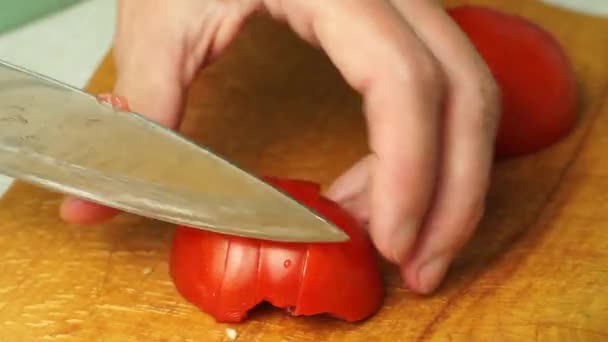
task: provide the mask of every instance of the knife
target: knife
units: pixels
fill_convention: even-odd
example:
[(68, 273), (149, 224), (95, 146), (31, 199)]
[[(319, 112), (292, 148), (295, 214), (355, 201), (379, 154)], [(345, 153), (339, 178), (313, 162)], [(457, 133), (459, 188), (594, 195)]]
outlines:
[(203, 146), (136, 113), (116, 110), (110, 105), (99, 102), (95, 96), (58, 81), (0, 60), (0, 173), (57, 192), (74, 195), (84, 199), (127, 212), (158, 220), (231, 235), (285, 242), (340, 242), (348, 240), (348, 236), (330, 221), (284, 192), (253, 175)]

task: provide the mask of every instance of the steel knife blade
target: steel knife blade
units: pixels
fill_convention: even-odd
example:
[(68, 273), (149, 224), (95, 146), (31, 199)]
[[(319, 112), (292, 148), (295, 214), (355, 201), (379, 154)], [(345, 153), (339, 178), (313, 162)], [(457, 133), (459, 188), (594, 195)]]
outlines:
[(0, 60), (0, 173), (58, 192), (72, 195), (127, 212), (163, 221), (226, 234), (285, 242), (340, 242), (348, 240), (348, 236), (340, 229), (310, 208), (300, 203), (288, 194), (274, 187), (203, 146), (136, 113), (116, 110), (110, 105), (100, 103), (96, 97), (81, 90), (48, 77)]

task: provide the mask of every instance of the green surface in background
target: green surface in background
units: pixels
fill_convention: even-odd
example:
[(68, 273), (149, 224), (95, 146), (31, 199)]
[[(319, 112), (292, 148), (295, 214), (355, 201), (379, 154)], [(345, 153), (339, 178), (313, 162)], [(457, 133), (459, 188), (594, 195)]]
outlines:
[(18, 27), (31, 21), (45, 16), (73, 4), (83, 1), (84, 0), (0, 0), (0, 34)]

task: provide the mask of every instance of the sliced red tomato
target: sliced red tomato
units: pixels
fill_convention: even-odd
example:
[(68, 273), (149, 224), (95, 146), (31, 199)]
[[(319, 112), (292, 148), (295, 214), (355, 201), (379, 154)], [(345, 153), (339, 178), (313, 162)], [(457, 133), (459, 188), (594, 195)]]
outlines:
[(183, 297), (220, 322), (240, 322), (247, 318), (248, 312), (262, 302), (266, 301), (277, 307), (284, 308), (293, 315), (306, 315), (327, 314), (349, 321), (358, 321), (373, 315), (381, 306), (385, 294), (379, 266), (379, 259), (367, 234), (353, 217), (335, 203), (321, 196), (319, 184), (307, 181), (266, 177), (267, 181), (324, 216), (349, 235), (350, 241), (342, 243), (314, 243), (306, 244), (284, 243), (237, 237), (183, 227), (177, 227), (171, 254), (170, 270), (175, 286)]
[(573, 68), (559, 43), (551, 34), (527, 19), (488, 8), (476, 6), (464, 6), (449, 9), (448, 12), (470, 39), (490, 68), (498, 84), (502, 94), (502, 117), (499, 128), (496, 145), (496, 154), (500, 157), (518, 156), (538, 151), (560, 140), (572, 129), (576, 122), (578, 99), (577, 85)]

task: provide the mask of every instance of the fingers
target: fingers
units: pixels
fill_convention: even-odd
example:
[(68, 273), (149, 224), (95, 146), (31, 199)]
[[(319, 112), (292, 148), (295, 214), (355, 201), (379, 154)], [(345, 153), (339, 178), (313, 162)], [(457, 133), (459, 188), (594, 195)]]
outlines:
[[(114, 92), (121, 97), (104, 95), (99, 97), (101, 101), (109, 102), (118, 109), (135, 111), (161, 124), (174, 129), (178, 127), (181, 116), (181, 110), (184, 96), (182, 88), (176, 85), (178, 81), (157, 84), (147, 83), (145, 77), (137, 79), (137, 75), (143, 71), (139, 70), (135, 72), (124, 72), (119, 75)], [(79, 224), (95, 224), (113, 218), (121, 211), (68, 196), (61, 205), (60, 210), (60, 217), (67, 222)]]
[(153, 1), (147, 6), (142, 6), (141, 1), (119, 1), (117, 17), (116, 37), (114, 47), (114, 57), (117, 70), (117, 78), (114, 88), (114, 93), (128, 99), (131, 109), (165, 126), (176, 129), (179, 124), (183, 107), (185, 89), (195, 71), (193, 70), (186, 74), (183, 70), (186, 64), (196, 64), (185, 59), (186, 51), (184, 51), (183, 34), (173, 23), (170, 16), (179, 16), (179, 12), (173, 13), (164, 13), (168, 20), (160, 20), (154, 24), (150, 23), (151, 18), (157, 17), (163, 12), (167, 12), (165, 1)]
[(60, 207), (60, 217), (67, 222), (84, 225), (93, 224), (105, 221), (115, 216), (119, 213), (119, 210), (101, 205), (96, 203), (86, 201), (76, 197), (68, 196), (62, 203)]
[[(261, 0), (223, 1), (183, 1), (178, 3), (165, 0), (120, 0), (118, 4), (118, 15), (114, 54), (118, 78), (113, 92), (129, 100), (131, 109), (169, 128), (177, 129), (180, 123), (184, 107), (187, 89), (200, 68), (223, 51), (235, 36), (246, 18), (261, 5)], [(61, 207), (61, 216), (69, 222), (84, 223), (96, 223), (110, 218), (119, 212), (99, 205), (68, 197)]]
[[(146, 82), (145, 78), (135, 79), (141, 70), (136, 73), (128, 72), (121, 73), (116, 84), (115, 91), (120, 97), (113, 96), (108, 98), (107, 95), (100, 96), (100, 100), (107, 100), (118, 109), (135, 111), (161, 124), (175, 129), (179, 124), (183, 99), (183, 90), (177, 85), (177, 81), (154, 85)], [(67, 197), (60, 207), (60, 216), (65, 221), (78, 224), (95, 224), (112, 218), (118, 214), (118, 210), (72, 197)], [(125, 109), (126, 102), (128, 98), (128, 105)]]
[(358, 162), (353, 166), (347, 172), (337, 179), (327, 191), (326, 196), (341, 204), (341, 206), (349, 211), (361, 224), (365, 225), (369, 224), (370, 213), (369, 210), (369, 195), (370, 173), (370, 164), (372, 160), (372, 156), (367, 156)]
[[(96, 203), (86, 201), (76, 197), (71, 196), (67, 196), (61, 204), (60, 207), (60, 217), (67, 222), (79, 224), (95, 224), (109, 219), (115, 216), (119, 213), (119, 210), (101, 205)], [(110, 104), (117, 110), (131, 110), (128, 102), (125, 97), (108, 94), (101, 94), (97, 96), (98, 101)]]
[(444, 138), (442, 149), (441, 169), (438, 182), (439, 186), (434, 203), (420, 237), (415, 253), (402, 269), (402, 274), (409, 287), (420, 292), (428, 293), (437, 287), (456, 254), (470, 237), (483, 213), (484, 203), (492, 164), (494, 143), (498, 120), (498, 97), (495, 85), (487, 68), (465, 36), (440, 6), (431, 2), (395, 0), (395, 5), (414, 28), (440, 62), (446, 75), (448, 90), (444, 126)]
[[(442, 95), (442, 77), (433, 57), (391, 5), (383, 1), (329, 2), (303, 1), (282, 2), (289, 22), (291, 10), (306, 14), (308, 18), (299, 17), (299, 25), (305, 33), (308, 28), (346, 79), (348, 83), (364, 95), (365, 111), (369, 124), (370, 147), (373, 153), (366, 162), (371, 181), (369, 189), (370, 233), (379, 251), (387, 258), (396, 263), (401, 263), (411, 249), (434, 190), (439, 138), (439, 117)], [(330, 192), (339, 198), (347, 193), (360, 191), (363, 177), (358, 165), (339, 180)], [(357, 184), (351, 186), (349, 179), (356, 179)]]
[[(117, 79), (114, 89), (114, 95), (100, 95), (99, 100), (111, 103), (117, 109), (135, 111), (161, 124), (176, 129), (180, 122), (186, 84), (183, 82), (184, 76), (182, 72), (183, 50), (178, 37), (173, 35), (167, 24), (151, 25), (142, 25), (158, 12), (157, 6), (162, 3), (157, 1), (153, 5), (142, 7), (139, 1), (119, 1), (117, 33), (114, 54), (117, 70)], [(118, 210), (68, 196), (60, 206), (60, 216), (64, 221), (80, 224), (95, 224), (109, 219), (118, 214)], [(149, 39), (152, 35), (156, 39)]]
[(334, 200), (342, 203), (353, 200), (355, 197), (368, 190), (369, 174), (369, 165), (371, 161), (371, 157), (369, 155), (358, 162), (346, 173), (336, 180), (328, 190), (326, 195), (330, 197)]

